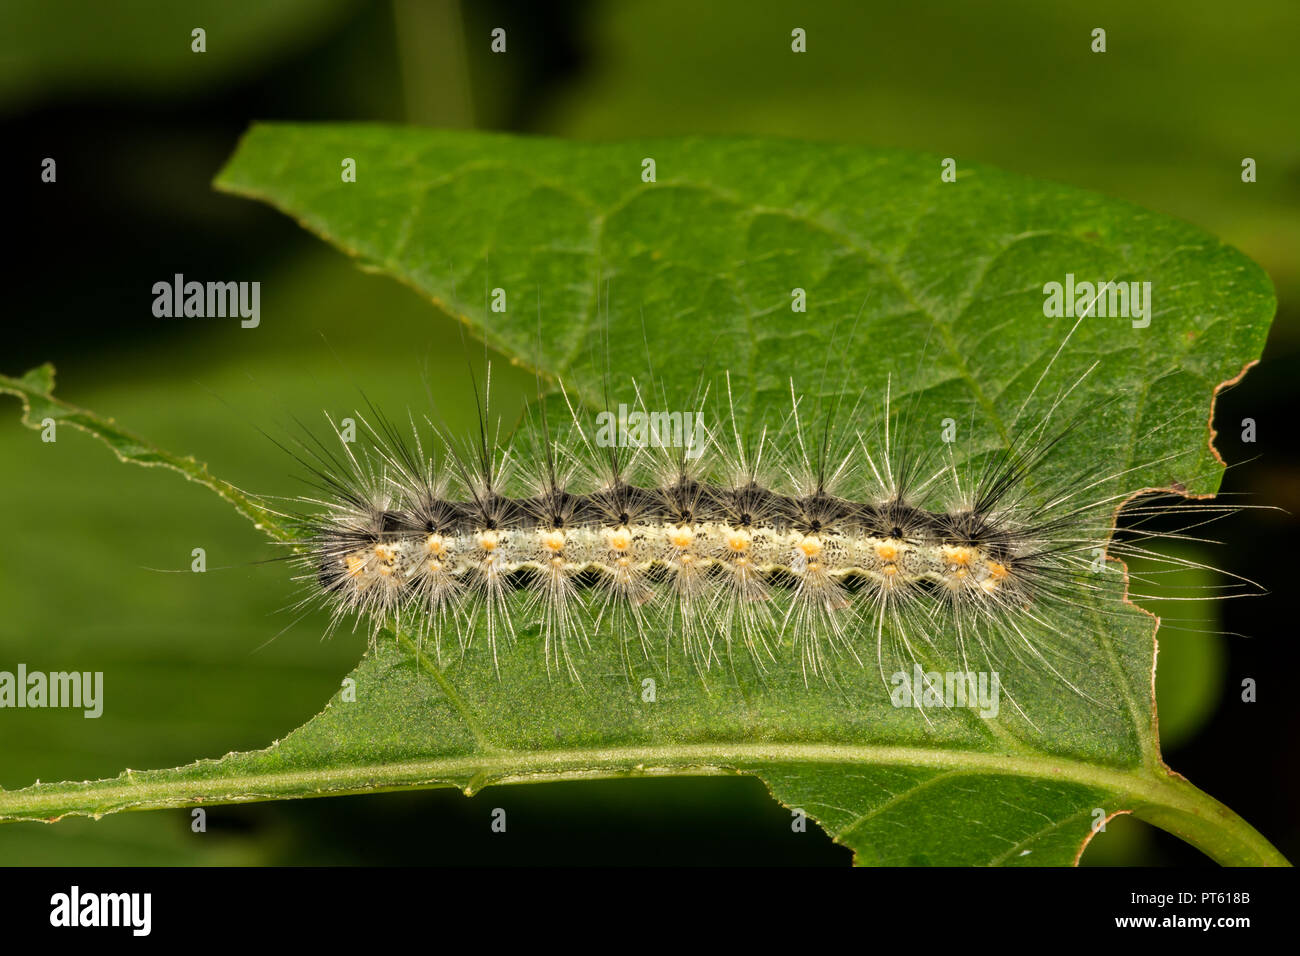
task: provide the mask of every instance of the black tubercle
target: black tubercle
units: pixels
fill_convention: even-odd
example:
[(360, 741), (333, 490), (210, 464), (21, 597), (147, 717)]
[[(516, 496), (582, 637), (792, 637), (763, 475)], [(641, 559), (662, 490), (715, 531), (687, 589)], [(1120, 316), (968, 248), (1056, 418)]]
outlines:
[(898, 498), (875, 505), (859, 505), (858, 519), (862, 530), (868, 534), (914, 542), (931, 542), (942, 538), (946, 514), (933, 512), (918, 508)]
[(867, 534), (917, 543), (938, 543), (981, 547), (997, 557), (1011, 553), (1009, 533), (976, 511), (936, 512), (919, 508), (899, 498), (877, 503), (856, 502), (822, 492), (804, 496), (792, 496), (774, 492), (752, 482), (733, 487), (684, 478), (663, 488), (644, 488), (619, 481), (589, 494), (573, 494), (560, 489), (525, 499), (492, 494), (473, 501), (430, 499), (408, 508), (377, 511), (366, 527), (321, 528), (325, 537), (351, 539), (358, 547), (422, 532), (452, 536), (483, 531), (538, 528), (563, 529), (658, 522), (678, 524), (722, 523), (739, 528), (762, 528), (822, 535), (841, 533)]

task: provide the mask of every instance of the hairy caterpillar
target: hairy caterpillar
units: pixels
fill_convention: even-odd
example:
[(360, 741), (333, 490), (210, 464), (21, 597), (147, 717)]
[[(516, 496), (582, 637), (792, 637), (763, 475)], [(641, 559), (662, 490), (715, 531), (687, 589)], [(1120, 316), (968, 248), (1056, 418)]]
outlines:
[(743, 659), (759, 670), (793, 665), (805, 680), (835, 681), (836, 668), (875, 665), (885, 681), (888, 667), (936, 651), (969, 669), (1010, 656), (1046, 672), (1086, 698), (1088, 689), (1057, 670), (1054, 656), (1078, 651), (1077, 623), (1109, 559), (1148, 558), (1167, 570), (1201, 565), (1151, 550), (1151, 538), (1191, 538), (1190, 528), (1152, 530), (1150, 522), (1184, 515), (1193, 528), (1236, 507), (1148, 495), (1127, 509), (1131, 526), (1112, 536), (1117, 511), (1136, 492), (1123, 479), (1168, 464), (1176, 455), (1138, 462), (1118, 472), (1097, 466), (1061, 476), (1045, 473), (1042, 463), (1069, 446), (1081, 416), (1101, 414), (1093, 405), (1060, 422), (1058, 411), (1083, 378), (1061, 389), (1045, 411), (1002, 446), (979, 455), (918, 428), (915, 408), (899, 413), (889, 393), (826, 409), (802, 396), (792, 381), (788, 409), (773, 429), (743, 425), (724, 374), (724, 400), (710, 403), (707, 388), (676, 413), (708, 425), (664, 442), (640, 389), (598, 414), (630, 408), (649, 424), (626, 442), (600, 433), (594, 416), (563, 392), (555, 427), (543, 401), (525, 429), (503, 440), (483, 401), (477, 439), (462, 443), (426, 418), (398, 425), (372, 406), (357, 416), (364, 439), (355, 446), (335, 434), (301, 441), (294, 453), (314, 474), (318, 493), (304, 498), (295, 514), (298, 563), (311, 600), (327, 603), (336, 623), (351, 616), (368, 622), (373, 640), (385, 625), (430, 640), (440, 660), (452, 647), (471, 655), (481, 633), (495, 667), (499, 645), (535, 628), (548, 671), (582, 681), (582, 653), (596, 640), (616, 641), (626, 654), (669, 662), (673, 648), (702, 676)]

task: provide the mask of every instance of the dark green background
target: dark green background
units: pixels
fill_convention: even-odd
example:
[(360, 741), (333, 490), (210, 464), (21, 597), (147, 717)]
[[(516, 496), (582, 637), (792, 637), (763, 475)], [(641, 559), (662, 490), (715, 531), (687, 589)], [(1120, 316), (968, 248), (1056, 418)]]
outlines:
[[(1294, 57), (1300, 10), (1292, 1), (1223, 3), (599, 3), (269, 2), (181, 3), (11, 2), (0, 10), (0, 93), (10, 234), (1, 370), (12, 375), (47, 359), (59, 365), (59, 392), (168, 448), (207, 460), (215, 473), (257, 492), (294, 493), (291, 464), (257, 430), (352, 407), (359, 387), (390, 409), (421, 404), (427, 377), (452, 427), (472, 422), (465, 349), (456, 324), (395, 282), (367, 275), (266, 207), (213, 192), (208, 184), (252, 119), (374, 120), (503, 129), (587, 138), (747, 132), (920, 149), (1093, 188), (1196, 223), (1241, 248), (1270, 271), (1281, 304), (1264, 362), (1217, 407), (1229, 491), (1291, 512), (1244, 515), (1221, 527), (1211, 560), (1282, 593), (1194, 612), (1247, 639), (1161, 630), (1160, 715), (1168, 762), (1243, 815), (1293, 859), (1300, 849), (1293, 743), (1300, 729), (1288, 684), (1297, 662), (1287, 572), (1300, 496), (1290, 387), (1300, 369), (1300, 84)], [(360, 656), (365, 639), (345, 632), (321, 643), (322, 620), (279, 613), (294, 594), (270, 546), (214, 496), (169, 474), (119, 465), (101, 445), (68, 430), (51, 446), (17, 425), (17, 404), (6, 400), (1, 422), (0, 668), (104, 670), (107, 710), (97, 722), (66, 711), (0, 711), (0, 786), (104, 776), (263, 746), (313, 715)], [(657, 862), (848, 863), (849, 855), (815, 830), (799, 835), (757, 780), (679, 779), (489, 789), (472, 799), (440, 791), (210, 809), (207, 834), (192, 834), (184, 811), (0, 828), (0, 863)], [(154, 319), (150, 287), (178, 272), (197, 278), (262, 281), (262, 327), (242, 331), (234, 321)], [(1085, 863), (1202, 863), (1195, 850), (1122, 817), (1091, 843)], [(496, 398), (503, 414), (520, 405), (532, 384), (498, 366)], [(200, 545), (214, 570), (204, 576), (148, 569), (184, 569)], [(507, 28), (508, 54), (488, 53), (489, 30)], [(1260, 681), (1260, 702), (1240, 703), (1242, 677)], [(808, 30), (808, 54), (790, 54), (790, 29)], [(509, 833), (489, 833), (489, 812), (507, 808)], [(58, 184), (38, 182), (43, 157), (57, 158)], [(189, 30), (206, 27), (208, 53), (190, 53)], [(1258, 444), (1237, 440), (1244, 416), (1258, 421)], [(1240, 182), (1241, 157), (1258, 160), (1259, 182)], [(1090, 30), (1107, 28), (1108, 53), (1090, 53)]]

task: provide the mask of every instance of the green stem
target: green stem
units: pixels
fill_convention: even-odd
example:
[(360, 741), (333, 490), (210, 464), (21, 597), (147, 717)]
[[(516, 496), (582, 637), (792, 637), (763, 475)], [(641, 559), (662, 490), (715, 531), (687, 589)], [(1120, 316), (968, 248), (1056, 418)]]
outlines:
[(486, 785), (632, 776), (752, 773), (761, 776), (765, 762), (918, 766), (1071, 781), (1108, 790), (1138, 817), (1175, 834), (1224, 865), (1285, 866), (1289, 862), (1245, 820), (1180, 777), (1160, 768), (1124, 770), (1033, 754), (988, 754), (968, 751), (879, 746), (726, 743), (531, 752), (493, 751), (461, 756), (370, 765), (254, 773), (234, 771), (210, 760), (169, 771), (132, 772), (113, 779), (74, 783), (40, 784), (17, 791), (0, 791), (0, 820), (55, 820), (68, 815), (96, 816), (123, 810), (156, 809), (435, 787), (457, 787), (470, 794)]
[(1197, 788), (1182, 776), (1170, 775), (1164, 780), (1157, 782), (1160, 799), (1140, 804), (1134, 808), (1134, 816), (1180, 837), (1224, 866), (1290, 866), (1288, 860), (1252, 826), (1228, 807)]

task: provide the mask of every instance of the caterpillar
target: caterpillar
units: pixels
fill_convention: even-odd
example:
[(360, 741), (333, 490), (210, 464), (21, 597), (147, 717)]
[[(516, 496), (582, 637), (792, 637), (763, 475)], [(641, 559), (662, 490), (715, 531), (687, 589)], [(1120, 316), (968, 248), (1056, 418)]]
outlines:
[[(1085, 698), (1088, 690), (1056, 668), (1055, 655), (1077, 651), (1080, 610), (1095, 611), (1114, 564), (1140, 557), (1161, 571), (1204, 565), (1153, 548), (1153, 540), (1204, 540), (1192, 530), (1240, 507), (1167, 494), (1136, 497), (1124, 478), (1171, 464), (1176, 454), (1134, 463), (1118, 472), (1098, 466), (1057, 475), (1042, 466), (1069, 447), (1080, 422), (1104, 413), (1094, 402), (1061, 422), (1060, 410), (1095, 364), (999, 447), (979, 453), (916, 427), (917, 407), (899, 411), (891, 392), (829, 407), (789, 384), (789, 405), (773, 428), (743, 422), (724, 373), (723, 401), (712, 403), (706, 387), (676, 411), (651, 411), (640, 387), (593, 415), (560, 384), (556, 403), (539, 400), (522, 428), (505, 437), (490, 415), (491, 367), (479, 404), (479, 434), (460, 441), (426, 415), (398, 424), (370, 404), (355, 414), (364, 441), (350, 442), (333, 418), (326, 436), (307, 435), (288, 450), (309, 470), (316, 492), (295, 502), (293, 560), (308, 592), (303, 604), (325, 603), (335, 626), (347, 619), (368, 623), (372, 644), (385, 626), (430, 642), (439, 661), (453, 649), (471, 655), (480, 634), (495, 668), (500, 645), (534, 632), (548, 671), (582, 683), (581, 657), (594, 640), (614, 640), (629, 657), (688, 661), (701, 679), (742, 659), (759, 672), (794, 665), (805, 681), (834, 681), (838, 668), (875, 666), (886, 684), (888, 661), (908, 662), (937, 649), (968, 668), (1011, 656), (1045, 672)], [(1115, 534), (1116, 515), (1125, 502), (1128, 525)], [(1017, 423), (1047, 374), (1051, 362), (1022, 406)], [(1238, 578), (1222, 592), (1257, 586)], [(1156, 527), (1173, 516), (1179, 528)]]

